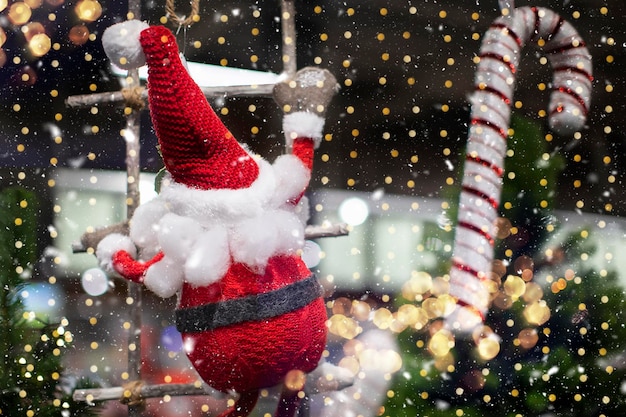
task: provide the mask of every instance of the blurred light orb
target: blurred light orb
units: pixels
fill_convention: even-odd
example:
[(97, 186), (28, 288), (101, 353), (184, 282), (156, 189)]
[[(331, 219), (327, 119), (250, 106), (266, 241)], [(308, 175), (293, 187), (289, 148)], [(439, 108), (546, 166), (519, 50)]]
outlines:
[(163, 329), (161, 336), (161, 343), (164, 348), (171, 352), (181, 352), (183, 349), (183, 343), (181, 334), (178, 331), (175, 326), (168, 326)]
[(543, 300), (539, 300), (539, 301), (528, 304), (525, 308), (523, 313), (525, 317), (529, 324), (534, 325), (541, 325), (548, 321), (551, 314), (550, 309)]
[(35, 9), (39, 7), (43, 4), (43, 0), (24, 0), (24, 1), (31, 9)]
[(48, 283), (28, 283), (20, 293), (25, 309), (31, 312), (36, 316), (38, 315), (49, 316), (55, 316), (64, 308), (64, 295), (60, 289)]
[(2, 49), (0, 49), (0, 67), (2, 67), (6, 64), (7, 60), (7, 57), (5, 51)]
[(357, 375), (360, 370), (360, 364), (358, 360), (353, 356), (343, 356), (345, 357), (341, 358), (338, 364), (339, 367), (349, 370), (353, 375)]
[(0, 0), (0, 12), (4, 10), (8, 5), (8, 0)]
[(13, 77), (14, 81), (19, 84), (28, 86), (33, 85), (37, 82), (37, 74), (33, 68), (27, 65), (19, 70)]
[(16, 2), (11, 5), (7, 16), (13, 25), (22, 25), (28, 22), (32, 15), (31, 9), (26, 3), (22, 2)]
[(399, 307), (396, 318), (402, 323), (409, 326), (416, 324), (419, 319), (419, 314), (420, 308), (414, 305), (410, 304), (406, 304)]
[(27, 42), (30, 42), (31, 40), (35, 35), (45, 33), (45, 29), (41, 23), (39, 22), (31, 22), (21, 27), (21, 30), (24, 35), (25, 39), (26, 37)]
[(327, 324), (328, 331), (333, 334), (344, 338), (349, 340), (354, 338), (362, 332), (361, 328), (355, 320), (342, 314), (334, 314), (328, 319)]
[(455, 345), (453, 337), (448, 331), (442, 329), (433, 334), (430, 339), (428, 344), (428, 348), (431, 353), (436, 357), (442, 357), (446, 356)]
[(433, 280), (430, 274), (426, 272), (422, 271), (413, 272), (411, 278), (403, 284), (402, 289), (403, 297), (407, 299), (412, 301), (416, 300), (418, 296), (420, 297), (424, 294), (432, 289), (433, 284)]
[(519, 331), (518, 337), (520, 344), (522, 348), (527, 350), (533, 348), (537, 343), (539, 338), (537, 330), (534, 328), (527, 328)]
[(89, 30), (86, 25), (80, 24), (81, 25), (76, 25), (71, 28), (68, 35), (69, 39), (74, 45), (81, 46), (87, 42), (90, 34)]
[(363, 301), (354, 301), (353, 303), (351, 312), (356, 320), (365, 321), (369, 319), (371, 311), (371, 306), (367, 302)]
[(0, 48), (6, 42), (7, 38), (6, 32), (0, 27)]
[(308, 240), (305, 242), (301, 256), (301, 258), (307, 267), (308, 268), (313, 268), (315, 267), (320, 263), (322, 251), (320, 246), (315, 242)]
[(526, 283), (521, 277), (513, 275), (509, 275), (503, 285), (505, 293), (510, 296), (515, 300), (516, 300), (523, 295), (526, 289)]
[(106, 275), (104, 271), (99, 268), (91, 268), (84, 272), (81, 278), (81, 284), (83, 288), (86, 293), (92, 296), (97, 296), (101, 295), (105, 293), (109, 287), (108, 277)]
[(482, 359), (486, 360), (490, 360), (496, 357), (500, 351), (500, 344), (498, 338), (492, 333), (481, 339), (478, 343), (477, 349), (479, 354)]
[(512, 225), (509, 219), (502, 217), (497, 218), (495, 223), (496, 229), (496, 237), (499, 239), (504, 239), (510, 236), (512, 227)]
[(82, 20), (88, 22), (92, 22), (96, 20), (101, 16), (102, 12), (102, 7), (98, 1), (94, 0), (83, 0), (76, 4), (75, 10), (78, 17)]
[(380, 329), (388, 329), (391, 325), (391, 324), (395, 319), (394, 315), (386, 308), (378, 308), (373, 314), (372, 318), (372, 322)]
[(284, 384), (286, 388), (292, 391), (298, 391), (302, 390), (306, 381), (306, 374), (299, 370), (294, 369), (288, 372), (284, 380)]
[(402, 368), (402, 358), (396, 351), (389, 349), (378, 349), (368, 348), (358, 352), (358, 359), (362, 369), (366, 371), (370, 370), (380, 372), (383, 374), (394, 373)]
[(357, 226), (365, 222), (369, 215), (369, 208), (367, 203), (362, 199), (356, 197), (352, 197), (345, 200), (341, 203), (338, 209), (338, 213), (341, 221), (353, 226)]
[(432, 297), (425, 299), (422, 303), (422, 307), (427, 314), (431, 319), (442, 317), (445, 310), (443, 303), (440, 302), (438, 298)]
[(526, 303), (531, 303), (539, 301), (543, 296), (543, 291), (542, 287), (538, 284), (533, 282), (526, 282), (526, 289), (523, 295), (523, 298)]
[(49, 37), (45, 33), (41, 33), (33, 36), (29, 42), (28, 41), (28, 46), (32, 54), (38, 57), (40, 57), (48, 53), (51, 47), (51, 41)]

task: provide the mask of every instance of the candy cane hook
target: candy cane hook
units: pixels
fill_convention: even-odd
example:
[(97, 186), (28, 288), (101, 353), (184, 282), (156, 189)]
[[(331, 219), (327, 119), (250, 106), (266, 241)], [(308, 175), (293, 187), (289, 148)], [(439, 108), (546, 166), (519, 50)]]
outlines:
[(592, 82), (592, 68), (591, 57), (583, 41), (573, 27), (552, 10), (538, 7), (523, 7), (512, 10), (508, 16), (502, 16), (494, 21), (484, 36), (480, 50), (480, 59), (475, 78), (475, 89), (471, 101), (471, 124), (468, 136), (466, 156), (450, 276), (450, 292), (457, 300), (463, 313), (471, 310), (472, 314), (453, 315), (453, 326), (470, 327), (481, 322), (488, 308), (489, 294), (483, 283), (490, 278), (493, 258), (494, 234), (494, 223), (498, 215), (510, 116), (516, 73), (522, 49), (527, 43), (543, 39), (542, 47), (548, 56), (553, 72), (552, 91), (549, 107), (549, 126), (560, 134), (570, 134), (583, 127), (589, 107)]

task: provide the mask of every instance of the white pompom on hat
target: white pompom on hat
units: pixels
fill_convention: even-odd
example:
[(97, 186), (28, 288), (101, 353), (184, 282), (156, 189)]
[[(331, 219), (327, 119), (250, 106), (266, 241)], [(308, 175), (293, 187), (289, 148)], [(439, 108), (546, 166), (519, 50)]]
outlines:
[(139, 36), (142, 31), (150, 26), (146, 23), (138, 20), (130, 20), (120, 24), (113, 25), (105, 30), (102, 36), (102, 42), (104, 50), (107, 56), (114, 65), (126, 70), (138, 68), (146, 64), (146, 58), (139, 40)]
[(102, 43), (106, 54), (114, 64), (126, 69), (135, 68), (145, 63), (148, 67), (148, 98), (151, 116), (164, 164), (173, 181), (195, 189), (240, 189), (249, 187), (257, 178), (259, 169), (254, 159), (238, 142), (214, 112), (200, 88), (191, 77), (181, 60), (175, 36), (170, 30), (162, 26), (151, 26), (136, 20), (130, 20), (110, 26), (103, 35)]

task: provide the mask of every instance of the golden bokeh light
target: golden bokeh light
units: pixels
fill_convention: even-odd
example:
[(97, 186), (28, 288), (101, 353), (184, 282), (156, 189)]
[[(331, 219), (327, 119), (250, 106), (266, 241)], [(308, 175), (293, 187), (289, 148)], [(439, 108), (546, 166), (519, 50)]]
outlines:
[(455, 344), (453, 335), (448, 331), (444, 329), (440, 329), (432, 335), (428, 343), (428, 349), (435, 357), (439, 358), (447, 356), (450, 351), (454, 346)]
[(348, 317), (342, 314), (334, 314), (328, 319), (327, 324), (328, 329), (330, 333), (347, 339), (352, 339), (359, 335), (362, 331), (362, 329), (359, 325), (357, 321), (350, 317)]
[(9, 7), (9, 11), (7, 15), (8, 19), (15, 25), (22, 25), (28, 22), (32, 16), (32, 12), (30, 7), (26, 3), (22, 2), (15, 2)]
[(306, 379), (306, 375), (303, 371), (297, 370), (292, 370), (287, 373), (284, 380), (284, 384), (286, 388), (292, 391), (299, 391), (303, 389)]
[(43, 25), (39, 22), (31, 22), (21, 27), (21, 30), (27, 42), (30, 42), (34, 36), (40, 34), (45, 33), (45, 29)]
[(82, 20), (86, 22), (92, 22), (96, 20), (101, 16), (102, 12), (102, 7), (98, 1), (94, 0), (82, 0), (77, 3), (75, 7), (75, 11), (78, 17)]
[(396, 351), (389, 349), (376, 349), (371, 348), (362, 350), (358, 356), (358, 359), (362, 370), (375, 370), (384, 374), (390, 373), (394, 373), (400, 370), (402, 366), (402, 358)]
[(72, 44), (79, 46), (85, 44), (89, 39), (90, 32), (86, 25), (80, 24), (72, 27), (69, 32), (68, 37)]
[(500, 344), (499, 339), (494, 333), (490, 333), (485, 337), (481, 338), (477, 344), (477, 349), (480, 356), (483, 360), (490, 360), (496, 357), (500, 351)]
[(524, 316), (530, 325), (541, 325), (548, 321), (551, 314), (550, 309), (545, 302), (546, 301), (541, 300), (541, 301), (534, 302), (527, 305), (524, 309)]
[(515, 300), (522, 296), (524, 293), (526, 288), (526, 284), (522, 278), (518, 276), (513, 275), (509, 275), (503, 284), (504, 288), (504, 292), (509, 296)]
[(518, 337), (520, 344), (522, 348), (527, 350), (533, 348), (537, 343), (539, 339), (538, 333), (536, 328), (525, 328), (519, 332)]
[(425, 272), (415, 272), (408, 281), (403, 284), (402, 289), (402, 294), (404, 298), (411, 301), (416, 300), (416, 296), (421, 296), (432, 289), (433, 281), (431, 275)]
[(24, 0), (25, 3), (32, 9), (36, 9), (40, 7), (43, 4), (43, 0)]
[(45, 33), (41, 33), (33, 36), (28, 43), (28, 47), (34, 56), (40, 57), (46, 54), (50, 50), (51, 46), (51, 41), (49, 37)]

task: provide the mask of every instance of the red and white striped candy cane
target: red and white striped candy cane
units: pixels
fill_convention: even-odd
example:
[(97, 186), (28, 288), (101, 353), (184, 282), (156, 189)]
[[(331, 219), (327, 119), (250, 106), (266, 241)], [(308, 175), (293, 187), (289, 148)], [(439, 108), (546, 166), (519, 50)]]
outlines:
[(592, 66), (590, 53), (574, 28), (553, 11), (538, 7), (523, 7), (510, 10), (509, 14), (496, 19), (485, 34), (480, 49), (480, 60), (475, 78), (475, 89), (471, 101), (471, 124), (469, 132), (450, 276), (450, 293), (458, 300), (458, 304), (474, 311), (483, 319), (488, 307), (489, 295), (483, 283), (488, 278), (492, 267), (494, 239), (494, 223), (498, 215), (510, 116), (516, 73), (522, 49), (527, 43), (543, 39), (543, 50), (547, 55), (553, 71), (552, 91), (549, 106), (549, 123), (551, 128), (560, 134), (571, 134), (584, 126), (589, 106), (592, 81)]

